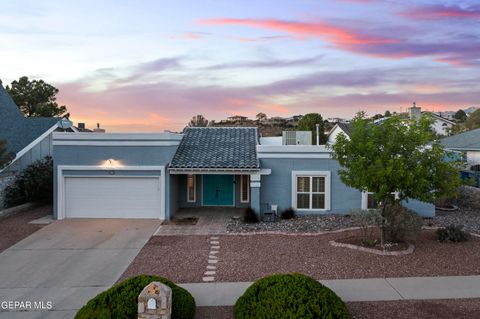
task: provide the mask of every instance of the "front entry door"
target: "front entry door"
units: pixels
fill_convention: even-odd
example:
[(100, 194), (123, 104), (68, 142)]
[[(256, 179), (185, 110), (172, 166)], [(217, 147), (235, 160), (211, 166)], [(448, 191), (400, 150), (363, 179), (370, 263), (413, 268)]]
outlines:
[(203, 205), (208, 206), (233, 206), (233, 201), (234, 197), (233, 193), (234, 189), (234, 180), (232, 175), (203, 175)]

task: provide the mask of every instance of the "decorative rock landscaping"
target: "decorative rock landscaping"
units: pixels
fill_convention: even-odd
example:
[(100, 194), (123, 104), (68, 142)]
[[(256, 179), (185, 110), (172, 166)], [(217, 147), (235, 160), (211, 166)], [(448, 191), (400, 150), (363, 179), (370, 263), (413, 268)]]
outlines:
[(284, 233), (288, 232), (297, 233), (312, 233), (330, 231), (354, 227), (357, 227), (351, 218), (347, 215), (341, 215), (329, 214), (327, 215), (312, 215), (298, 216), (292, 219), (286, 220), (279, 219), (275, 222), (263, 222), (247, 224), (239, 220), (230, 220), (227, 226), (227, 233), (252, 233), (275, 232), (280, 232)]

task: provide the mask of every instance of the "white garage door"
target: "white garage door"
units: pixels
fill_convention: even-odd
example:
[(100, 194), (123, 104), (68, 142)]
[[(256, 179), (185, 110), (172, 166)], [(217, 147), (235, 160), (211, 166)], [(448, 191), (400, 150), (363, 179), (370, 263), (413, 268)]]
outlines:
[(160, 187), (159, 178), (127, 177), (65, 177), (65, 218), (160, 218)]

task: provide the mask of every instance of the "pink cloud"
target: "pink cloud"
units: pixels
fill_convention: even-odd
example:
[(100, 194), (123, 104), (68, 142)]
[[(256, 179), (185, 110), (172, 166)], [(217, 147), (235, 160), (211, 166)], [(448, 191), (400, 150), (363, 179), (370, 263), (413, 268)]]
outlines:
[(399, 40), (380, 36), (375, 36), (365, 35), (346, 28), (337, 26), (324, 22), (319, 21), (313, 22), (307, 22), (289, 21), (273, 19), (245, 19), (223, 18), (217, 19), (206, 19), (198, 21), (200, 24), (209, 25), (241, 25), (267, 29), (278, 31), (282, 31), (301, 38), (311, 37), (320, 38), (324, 40), (338, 45), (361, 44), (376, 44), (395, 43)]
[[(317, 38), (332, 44), (338, 49), (357, 54), (387, 59), (399, 59), (417, 57), (432, 57), (436, 61), (458, 67), (463, 66), (479, 65), (478, 56), (480, 56), (480, 46), (477, 42), (473, 41), (466, 35), (460, 35), (453, 41), (445, 41), (425, 42), (411, 41), (411, 35), (395, 33), (402, 37), (396, 38), (391, 36), (377, 35), (371, 35), (355, 30), (351, 27), (343, 27), (320, 21), (308, 22), (271, 19), (251, 19), (219, 18), (217, 19), (208, 19), (197, 21), (201, 24), (208, 25), (240, 25), (284, 32), (298, 38)], [(392, 33), (392, 30), (383, 30), (384, 33)]]
[(480, 6), (476, 6), (464, 8), (457, 6), (431, 5), (433, 6), (416, 7), (412, 9), (401, 12), (400, 15), (413, 19), (431, 20), (440, 19), (462, 18), (469, 19), (480, 19)]

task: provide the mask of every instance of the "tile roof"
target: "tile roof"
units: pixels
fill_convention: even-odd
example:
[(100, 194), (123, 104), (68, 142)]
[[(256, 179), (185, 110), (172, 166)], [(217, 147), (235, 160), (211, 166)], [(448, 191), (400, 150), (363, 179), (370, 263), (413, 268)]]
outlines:
[(25, 118), (1, 84), (0, 86), (0, 139), (7, 140), (7, 148), (9, 152), (17, 153), (44, 133), (55, 125), (60, 119), (49, 117), (37, 117)]
[(439, 141), (445, 148), (453, 149), (476, 150), (480, 150), (480, 128), (473, 130), (469, 131), (455, 135), (444, 138)]
[(256, 152), (257, 138), (257, 128), (233, 127), (216, 127), (214, 128), (186, 128), (183, 137), (170, 165), (170, 169), (259, 169), (259, 163)]

